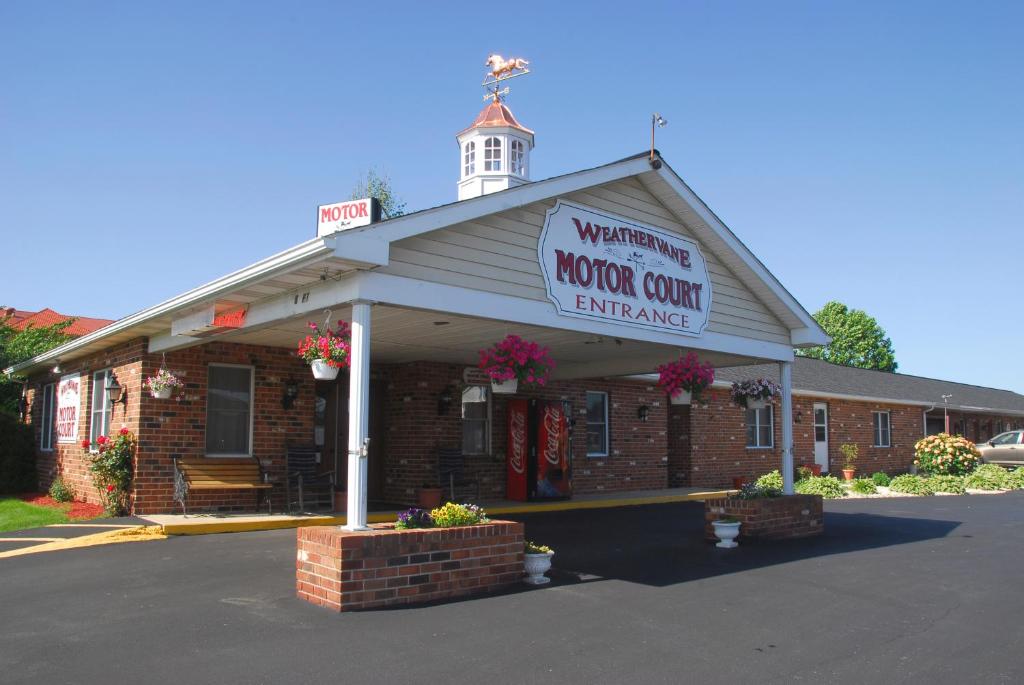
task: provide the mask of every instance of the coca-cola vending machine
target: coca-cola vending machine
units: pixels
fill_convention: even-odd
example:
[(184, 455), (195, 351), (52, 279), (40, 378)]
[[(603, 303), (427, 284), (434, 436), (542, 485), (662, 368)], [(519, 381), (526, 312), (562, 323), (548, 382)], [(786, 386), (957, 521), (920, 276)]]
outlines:
[(508, 428), (507, 453), (507, 498), (513, 500), (566, 499), (572, 496), (571, 407), (569, 402), (541, 400), (512, 399), (507, 402)]

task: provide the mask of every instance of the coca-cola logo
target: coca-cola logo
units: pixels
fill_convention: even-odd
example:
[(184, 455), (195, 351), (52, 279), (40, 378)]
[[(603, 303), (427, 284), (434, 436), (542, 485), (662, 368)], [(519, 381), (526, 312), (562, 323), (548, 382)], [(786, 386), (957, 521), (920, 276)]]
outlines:
[(526, 435), (526, 417), (524, 412), (513, 410), (510, 416), (510, 466), (515, 473), (520, 474), (525, 473), (525, 455), (527, 438)]
[(562, 421), (562, 413), (560, 409), (556, 407), (550, 406), (545, 408), (543, 423), (545, 431), (545, 440), (542, 449), (544, 458), (551, 464), (556, 466), (560, 465), (560, 441), (562, 429), (561, 425)]

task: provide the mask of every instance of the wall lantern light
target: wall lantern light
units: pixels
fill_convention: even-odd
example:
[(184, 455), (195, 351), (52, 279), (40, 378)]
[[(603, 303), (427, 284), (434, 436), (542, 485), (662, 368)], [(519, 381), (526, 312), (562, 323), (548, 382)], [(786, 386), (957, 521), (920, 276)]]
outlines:
[(638, 409), (637, 415), (640, 421), (646, 423), (649, 418), (650, 408), (646, 405), (641, 405)]
[(292, 408), (299, 394), (299, 386), (297, 381), (291, 378), (290, 378), (285, 383), (281, 402), (284, 409), (288, 410)]
[(55, 365), (52, 369), (52, 373), (55, 374), (61, 374), (62, 372), (63, 371), (61, 367), (59, 358), (55, 361)]
[(454, 389), (449, 385), (438, 395), (438, 415), (441, 416), (446, 415), (454, 400)]
[(796, 414), (794, 419), (795, 423), (801, 423), (802, 419), (802, 411), (797, 410)]
[(127, 394), (125, 390), (118, 382), (112, 373), (105, 389), (112, 408), (116, 403), (127, 403)]

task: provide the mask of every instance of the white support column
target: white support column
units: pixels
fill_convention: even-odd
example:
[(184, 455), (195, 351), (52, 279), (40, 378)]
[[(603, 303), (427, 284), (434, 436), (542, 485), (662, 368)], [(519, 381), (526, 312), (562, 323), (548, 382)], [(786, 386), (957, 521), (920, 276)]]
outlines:
[(784, 494), (794, 494), (793, 433), (792, 398), (792, 362), (779, 362), (782, 392), (781, 423), (783, 490)]
[(347, 488), (348, 497), (346, 530), (358, 531), (367, 530), (367, 485), (368, 465), (367, 460), (368, 436), (370, 336), (372, 303), (359, 300), (352, 302), (349, 408)]

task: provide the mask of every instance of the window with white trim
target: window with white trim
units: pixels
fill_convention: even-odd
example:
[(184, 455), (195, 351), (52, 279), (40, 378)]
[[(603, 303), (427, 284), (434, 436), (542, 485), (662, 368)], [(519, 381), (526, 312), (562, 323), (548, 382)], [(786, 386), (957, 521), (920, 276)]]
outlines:
[(501, 171), (502, 167), (501, 160), (502, 156), (501, 151), (501, 140), (496, 137), (490, 137), (485, 140), (484, 149), (484, 171)]
[(586, 433), (587, 457), (607, 457), (609, 452), (608, 417), (608, 396), (607, 392), (587, 391), (586, 396), (586, 408), (587, 414)]
[(209, 364), (208, 372), (206, 439), (206, 455), (211, 456), (251, 456), (252, 416), (252, 403), (254, 371), (252, 366)]
[(95, 446), (98, 438), (109, 433), (112, 409), (107, 388), (113, 375), (112, 368), (92, 373), (92, 394), (90, 420), (90, 443)]
[(54, 382), (46, 385), (42, 388), (40, 434), (40, 449), (43, 451), (51, 451), (53, 448), (54, 426), (54, 409), (55, 387)]
[(519, 140), (513, 139), (510, 144), (510, 169), (512, 173), (525, 177), (525, 151), (523, 142)]
[(747, 448), (773, 448), (773, 407), (770, 405), (764, 408), (746, 409)]
[(461, 405), (462, 410), (463, 454), (485, 454), (489, 452), (490, 442), (490, 425), (491, 417), (489, 397), (489, 387), (482, 386), (468, 386), (463, 389)]
[(475, 173), (475, 141), (468, 141), (464, 147), (464, 177), (467, 177)]
[(873, 422), (874, 442), (875, 447), (891, 447), (890, 414), (888, 411), (872, 411)]

